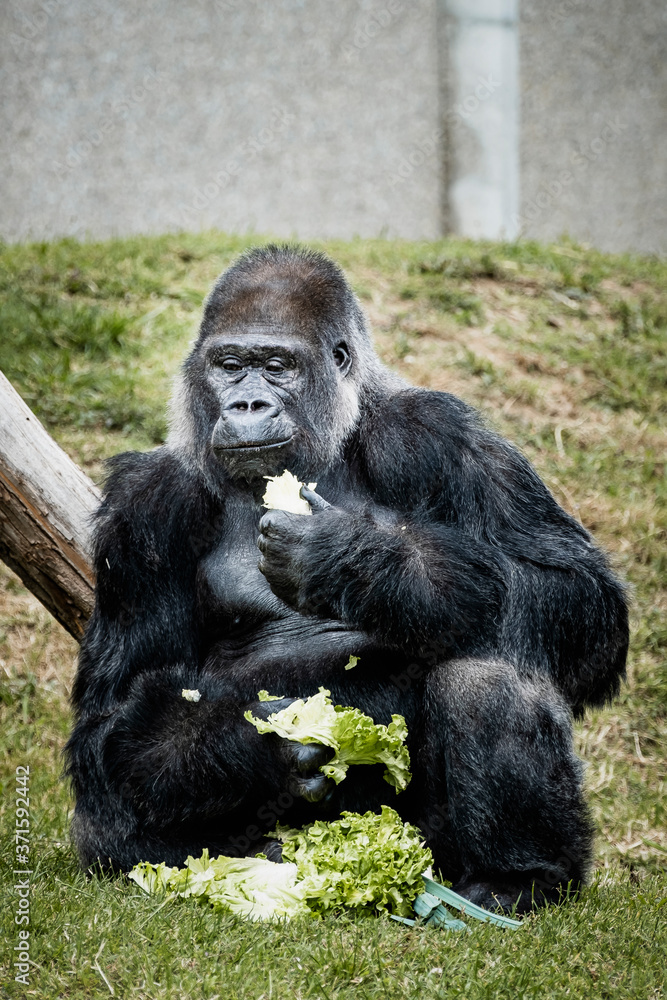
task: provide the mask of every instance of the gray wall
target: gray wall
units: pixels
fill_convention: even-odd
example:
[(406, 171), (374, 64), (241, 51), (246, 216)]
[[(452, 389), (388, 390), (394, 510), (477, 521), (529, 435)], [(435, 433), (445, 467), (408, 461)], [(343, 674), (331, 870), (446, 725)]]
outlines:
[[(350, 237), (354, 234), (435, 238), (442, 230), (441, 148), (433, 138), (440, 124), (435, 8), (433, 0), (306, 0), (155, 0), (138, 4), (130, 0), (23, 0), (0, 7), (2, 118), (0, 157), (9, 167), (1, 209), (1, 233), (11, 239), (67, 234), (105, 236), (117, 234), (214, 227), (234, 231), (258, 230), (283, 235)], [(426, 143), (419, 160), (419, 183), (405, 183), (405, 160)]]
[(444, 0), (441, 11), (446, 37), (445, 106), (448, 222), (453, 231), (477, 238), (514, 239), (519, 233), (518, 213), (520, 208), (519, 137), (520, 84), (518, 58), (518, 0)]
[(537, 0), (521, 0), (521, 227), (524, 234), (543, 240), (557, 238), (564, 232), (604, 249), (667, 253), (667, 0)]
[(607, 249), (667, 252), (667, 1), (659, 0), (520, 0), (517, 20), (514, 0), (149, 0), (5, 0), (0, 7), (0, 155), (3, 165), (0, 235), (10, 240), (71, 234), (80, 237), (214, 227), (298, 237), (372, 235), (435, 238), (449, 227), (468, 235), (558, 237), (564, 232)]

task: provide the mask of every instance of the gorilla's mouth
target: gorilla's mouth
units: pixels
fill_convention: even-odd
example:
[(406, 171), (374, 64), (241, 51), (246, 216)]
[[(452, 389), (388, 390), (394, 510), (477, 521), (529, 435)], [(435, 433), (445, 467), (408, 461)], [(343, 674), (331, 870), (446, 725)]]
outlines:
[(271, 442), (247, 442), (235, 445), (231, 445), (219, 449), (220, 451), (229, 452), (265, 451), (280, 448), (290, 443), (295, 435), (291, 435), (287, 438), (282, 440)]

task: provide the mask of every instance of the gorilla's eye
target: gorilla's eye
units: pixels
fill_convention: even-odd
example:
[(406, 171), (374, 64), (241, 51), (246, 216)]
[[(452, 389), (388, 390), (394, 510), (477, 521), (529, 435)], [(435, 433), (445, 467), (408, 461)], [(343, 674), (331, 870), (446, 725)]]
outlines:
[(280, 374), (285, 371), (285, 367), (283, 363), (278, 359), (272, 359), (267, 362), (265, 366), (265, 370), (270, 374)]
[(242, 371), (243, 367), (241, 363), (237, 358), (231, 357), (226, 357), (221, 361), (221, 366), (225, 371), (232, 372), (238, 372)]

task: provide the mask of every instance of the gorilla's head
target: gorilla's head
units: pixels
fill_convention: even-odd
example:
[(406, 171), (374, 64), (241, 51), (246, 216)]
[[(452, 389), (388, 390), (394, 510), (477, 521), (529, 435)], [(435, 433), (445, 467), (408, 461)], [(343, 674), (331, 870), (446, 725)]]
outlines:
[(212, 473), (222, 472), (235, 479), (252, 480), (288, 469), (303, 480), (316, 477), (333, 462), (359, 420), (361, 388), (382, 377), (361, 310), (341, 270), (323, 254), (295, 247), (271, 245), (247, 252), (218, 279), (206, 303), (198, 339), (184, 366), (183, 375), (176, 397), (169, 446), (184, 452)]

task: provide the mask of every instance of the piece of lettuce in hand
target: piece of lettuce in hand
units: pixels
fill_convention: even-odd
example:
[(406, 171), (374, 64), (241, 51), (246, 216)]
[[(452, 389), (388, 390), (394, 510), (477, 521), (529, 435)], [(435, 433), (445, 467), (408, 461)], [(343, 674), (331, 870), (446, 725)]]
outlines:
[(405, 744), (407, 736), (407, 727), (403, 716), (395, 714), (389, 726), (377, 725), (360, 710), (335, 706), (337, 718), (334, 730), (339, 746), (335, 757), (320, 769), (337, 784), (343, 780), (349, 766), (353, 764), (385, 764), (384, 779), (399, 792), (405, 789), (411, 780), (409, 753)]
[(304, 880), (310, 909), (319, 914), (343, 908), (371, 914), (387, 912), (401, 916), (412, 917), (414, 899), (424, 890), (423, 874), (433, 865), (431, 852), (423, 843), (423, 836), (417, 828), (403, 821), (393, 809), (384, 805), (380, 814), (369, 812), (362, 814), (344, 812), (338, 821), (317, 821), (299, 830), (278, 827), (270, 836), (283, 841), (283, 862), (296, 864), (300, 879)]
[[(254, 717), (251, 710), (245, 711), (245, 718), (254, 725), (261, 734), (274, 733), (282, 737), (305, 744), (318, 743), (338, 749), (338, 742), (334, 734), (337, 716), (329, 696), (329, 691), (320, 687), (318, 694), (306, 699), (297, 699), (280, 711), (272, 714), (265, 720)], [(257, 699), (263, 701), (267, 700), (265, 691), (260, 691)]]
[[(292, 513), (306, 515), (313, 515), (309, 502), (301, 497), (300, 490), (303, 485), (295, 476), (286, 470), (281, 476), (277, 477), (266, 476), (267, 485), (262, 502), (266, 509), (277, 509)], [(316, 487), (317, 483), (308, 483), (308, 488), (313, 491)]]
[(384, 763), (386, 769), (384, 779), (399, 792), (406, 788), (411, 778), (409, 753), (405, 744), (407, 729), (403, 716), (393, 715), (389, 726), (378, 725), (358, 709), (332, 705), (329, 691), (320, 686), (318, 693), (306, 699), (297, 699), (289, 706), (263, 720), (253, 716), (249, 709), (244, 717), (255, 726), (260, 733), (274, 733), (284, 738), (305, 744), (319, 743), (334, 749), (335, 757), (319, 769), (338, 784), (343, 780), (350, 765)]

